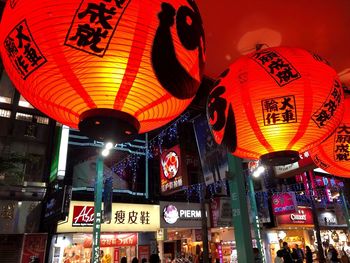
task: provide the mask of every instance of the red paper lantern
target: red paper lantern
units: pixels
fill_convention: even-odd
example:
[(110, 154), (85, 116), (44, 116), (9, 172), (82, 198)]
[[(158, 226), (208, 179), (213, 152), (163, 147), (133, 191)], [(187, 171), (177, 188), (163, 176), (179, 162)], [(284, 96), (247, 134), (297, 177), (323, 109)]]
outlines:
[(209, 96), (208, 105), (208, 117), (212, 132), (218, 144), (226, 144), (233, 154), (242, 158), (255, 159), (261, 158), (265, 163), (273, 165), (290, 163), (296, 161), (299, 157), (298, 152), (303, 152), (318, 144), (329, 136), (339, 124), (344, 110), (343, 101), (343, 91), (336, 73), (325, 60), (319, 56), (297, 48), (276, 47), (258, 51), (240, 58), (234, 63), (220, 76)]
[(2, 18), (0, 32), (1, 54), (5, 68), (15, 86), (31, 104), (57, 121), (74, 128), (78, 127), (84, 132), (95, 138), (104, 139), (111, 136), (142, 133), (160, 127), (177, 117), (191, 102), (200, 84), (204, 65), (204, 36), (201, 19), (197, 7), (193, 1), (179, 0), (160, 1), (156, 0), (44, 0), (35, 2), (28, 0), (8, 1)]
[(350, 177), (350, 95), (346, 95), (344, 102), (345, 110), (344, 114), (343, 119), (333, 134), (326, 140), (316, 147), (309, 151), (312, 159), (317, 166), (330, 173), (334, 175), (345, 177)]

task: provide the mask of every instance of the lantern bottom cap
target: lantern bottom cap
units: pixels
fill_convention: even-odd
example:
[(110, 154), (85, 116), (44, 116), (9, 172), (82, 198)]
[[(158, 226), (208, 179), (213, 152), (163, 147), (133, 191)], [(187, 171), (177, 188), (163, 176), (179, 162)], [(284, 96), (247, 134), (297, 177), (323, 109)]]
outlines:
[(282, 151), (278, 151), (262, 155), (260, 159), (262, 163), (268, 166), (276, 166), (290, 164), (296, 162), (300, 159), (298, 151), (286, 150)]
[(133, 140), (138, 133), (140, 128), (140, 124), (136, 118), (129, 114), (118, 110), (110, 109), (103, 109), (99, 108), (97, 109), (91, 109), (82, 113), (80, 117), (80, 121), (78, 126), (80, 131), (84, 134), (90, 138), (100, 141), (106, 142), (110, 141), (116, 143), (124, 142)]

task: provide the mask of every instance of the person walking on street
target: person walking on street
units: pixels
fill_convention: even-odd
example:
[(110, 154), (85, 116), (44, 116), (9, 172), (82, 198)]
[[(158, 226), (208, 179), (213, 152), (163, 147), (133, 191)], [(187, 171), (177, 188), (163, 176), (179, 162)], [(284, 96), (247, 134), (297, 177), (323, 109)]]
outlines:
[(306, 263), (312, 263), (313, 261), (312, 251), (311, 250), (309, 246), (306, 246), (306, 254), (305, 252), (306, 258)]
[(283, 257), (284, 263), (291, 263), (295, 262), (292, 257), (290, 250), (289, 246), (288, 248), (288, 244), (287, 242), (283, 242), (283, 248), (281, 249), (283, 253)]

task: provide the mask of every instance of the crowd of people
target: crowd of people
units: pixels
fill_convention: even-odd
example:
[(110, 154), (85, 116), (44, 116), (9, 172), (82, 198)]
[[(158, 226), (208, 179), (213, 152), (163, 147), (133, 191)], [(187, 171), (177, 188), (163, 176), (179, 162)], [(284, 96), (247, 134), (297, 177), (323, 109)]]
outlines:
[[(277, 255), (275, 259), (274, 263), (305, 263), (303, 262), (309, 263), (316, 262), (313, 258), (313, 254), (309, 246), (306, 246), (304, 252), (296, 243), (294, 248), (290, 249), (287, 242), (283, 242), (283, 245), (281, 249), (277, 251)], [(333, 245), (329, 245), (325, 251), (326, 261), (328, 263), (350, 263), (350, 259), (343, 250), (340, 255)]]

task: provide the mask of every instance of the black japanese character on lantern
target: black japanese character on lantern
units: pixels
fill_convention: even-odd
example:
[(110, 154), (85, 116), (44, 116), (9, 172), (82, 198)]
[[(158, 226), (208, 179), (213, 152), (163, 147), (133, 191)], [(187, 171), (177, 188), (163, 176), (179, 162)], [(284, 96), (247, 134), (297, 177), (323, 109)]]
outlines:
[(23, 32), (23, 25), (19, 25), (16, 29), (17, 30), (17, 34), (16, 37), (18, 40), (18, 46), (16, 47), (21, 48), (23, 47), (23, 40), (28, 41), (26, 42), (30, 42), (31, 41), (29, 36), (25, 35)]
[(200, 84), (201, 83), (188, 73), (186, 69), (182, 66), (177, 57), (171, 33), (171, 27), (173, 27), (175, 23), (175, 15), (176, 17), (176, 30), (182, 45), (189, 50), (194, 50), (198, 49), (198, 58), (199, 62), (200, 76), (202, 75), (204, 67), (204, 31), (198, 9), (194, 2), (189, 0), (188, 2), (191, 8), (182, 5), (176, 13), (176, 9), (171, 4), (163, 2), (161, 5), (161, 12), (158, 13), (159, 23), (154, 39), (152, 49), (152, 65), (156, 76), (163, 87), (171, 94), (177, 98), (182, 99), (186, 99), (194, 96)]
[[(235, 118), (231, 103), (228, 105), (226, 100), (221, 96), (226, 92), (226, 88), (223, 86), (218, 86), (213, 89), (209, 95), (208, 101), (207, 112), (209, 120), (211, 127), (214, 131), (220, 131), (224, 129), (223, 137), (221, 143), (227, 147), (229, 151), (234, 152), (237, 146), (237, 140), (236, 131)], [(225, 115), (227, 106), (228, 106), (227, 115)]]
[(78, 40), (77, 43), (78, 46), (90, 46), (90, 49), (98, 53), (102, 52), (105, 48), (100, 48), (96, 45), (100, 44), (101, 38), (106, 38), (108, 34), (108, 33), (107, 29), (102, 32), (102, 30), (99, 26), (96, 31), (95, 28), (91, 28), (89, 24), (85, 24), (81, 25), (78, 25), (78, 29), (75, 35), (68, 40)]
[[(98, 5), (94, 3), (89, 3), (86, 10), (78, 14), (78, 18), (81, 19), (85, 17), (86, 15), (90, 15), (90, 23), (101, 24), (101, 26), (105, 29), (112, 29), (111, 25), (108, 22), (108, 20), (112, 19), (113, 15), (117, 14), (116, 13), (116, 8), (112, 7), (111, 9), (107, 9), (105, 4), (101, 2), (99, 5)], [(99, 19), (96, 21), (97, 17)]]

